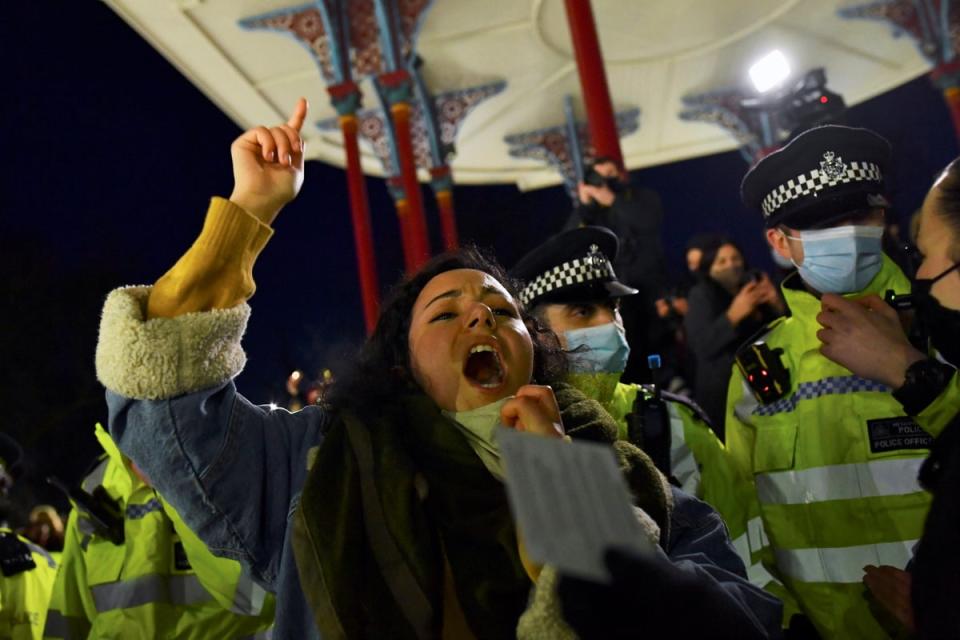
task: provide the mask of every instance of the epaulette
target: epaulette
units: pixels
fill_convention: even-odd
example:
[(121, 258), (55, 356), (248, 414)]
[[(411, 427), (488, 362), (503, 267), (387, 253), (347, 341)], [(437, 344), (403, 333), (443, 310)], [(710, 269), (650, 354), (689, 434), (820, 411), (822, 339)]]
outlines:
[(5, 577), (10, 577), (35, 568), (36, 566), (29, 546), (14, 533), (3, 531), (0, 535), (0, 570)]
[(94, 488), (101, 485), (104, 479), (106, 470), (110, 460), (108, 455), (104, 453), (97, 456), (88, 466), (82, 477), (80, 484), (87, 492), (92, 492)]
[(778, 324), (785, 319), (778, 318), (751, 336), (737, 352), (735, 360), (738, 368), (760, 404), (770, 404), (785, 396), (790, 391), (790, 371), (783, 365), (782, 358), (783, 350), (779, 348), (771, 349), (763, 338)]
[(664, 399), (674, 403), (681, 404), (690, 409), (693, 414), (708, 425), (712, 425), (711, 421), (704, 410), (691, 398), (678, 394), (665, 391), (662, 391), (661, 394)]

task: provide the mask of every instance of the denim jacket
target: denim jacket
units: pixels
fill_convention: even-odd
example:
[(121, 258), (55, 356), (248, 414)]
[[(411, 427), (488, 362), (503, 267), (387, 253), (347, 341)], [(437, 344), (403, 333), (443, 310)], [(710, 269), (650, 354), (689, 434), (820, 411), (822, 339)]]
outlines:
[[(253, 404), (238, 393), (232, 380), (242, 369), (245, 359), (239, 347), (249, 308), (245, 306), (145, 322), (142, 318), (146, 289), (128, 288), (111, 293), (104, 308), (97, 353), (97, 374), (108, 390), (109, 429), (120, 450), (136, 462), (156, 488), (215, 554), (238, 560), (260, 585), (277, 595), (275, 638), (320, 638), (301, 587), (291, 542), (291, 523), (308, 470), (328, 428), (337, 417), (329, 411), (312, 405), (296, 413)], [(675, 565), (719, 583), (730, 596), (731, 606), (740, 607), (774, 638), (779, 634), (780, 601), (750, 584), (719, 515), (706, 504), (675, 489), (667, 554)]]

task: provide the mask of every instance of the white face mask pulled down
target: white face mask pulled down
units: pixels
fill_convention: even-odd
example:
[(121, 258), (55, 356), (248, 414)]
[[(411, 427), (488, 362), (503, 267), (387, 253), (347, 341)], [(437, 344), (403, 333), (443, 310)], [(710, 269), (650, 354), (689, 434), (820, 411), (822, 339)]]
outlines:
[(501, 408), (509, 398), (505, 398), (470, 411), (454, 412), (445, 410), (441, 413), (453, 420), (477, 455), (491, 474), (503, 483), (505, 476), (496, 437), (497, 428), (501, 426), (500, 417)]

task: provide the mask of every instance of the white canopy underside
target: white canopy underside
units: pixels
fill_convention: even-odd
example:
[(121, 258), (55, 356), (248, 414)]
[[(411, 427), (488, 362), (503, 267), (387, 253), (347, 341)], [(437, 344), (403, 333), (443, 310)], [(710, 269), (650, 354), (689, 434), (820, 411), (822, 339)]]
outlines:
[[(748, 65), (773, 48), (782, 50), (796, 73), (823, 66), (827, 69), (828, 85), (852, 106), (925, 73), (930, 67), (908, 37), (894, 38), (890, 26), (875, 20), (841, 20), (836, 9), (851, 3), (834, 0), (592, 0), (615, 110), (640, 108), (640, 129), (620, 140), (627, 167), (635, 169), (734, 149), (734, 139), (716, 125), (679, 120), (683, 96), (745, 85)], [(435, 93), (506, 80), (506, 89), (481, 103), (465, 118), (457, 138), (453, 172), (456, 183), (515, 183), (523, 190), (560, 183), (559, 173), (539, 161), (510, 157), (504, 136), (563, 124), (563, 95), (574, 94), (578, 118), (585, 118), (563, 0), (436, 0), (426, 15), (417, 43), (428, 87)], [(274, 32), (241, 30), (239, 19), (305, 4), (301, 0), (105, 0), (119, 14), (241, 127), (281, 122), (299, 95), (306, 95), (312, 107), (312, 122), (336, 117), (315, 60), (293, 39)], [(309, 158), (340, 166), (344, 164), (340, 133), (305, 127)], [(384, 175), (371, 147), (362, 145), (364, 170), (371, 175)], [(369, 79), (363, 82), (364, 108), (377, 105)]]

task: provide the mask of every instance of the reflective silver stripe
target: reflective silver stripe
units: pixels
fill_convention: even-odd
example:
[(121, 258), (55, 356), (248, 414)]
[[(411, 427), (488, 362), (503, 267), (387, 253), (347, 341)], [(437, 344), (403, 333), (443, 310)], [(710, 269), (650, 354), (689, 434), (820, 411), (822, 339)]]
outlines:
[(130, 608), (150, 603), (163, 603), (179, 605), (192, 605), (207, 602), (214, 598), (205, 590), (195, 575), (167, 576), (154, 574), (143, 576), (126, 581), (103, 584), (90, 587), (97, 611), (102, 612), (124, 608)]
[(770, 545), (770, 543), (764, 527), (762, 519), (758, 516), (750, 520), (747, 524), (747, 534), (751, 553), (755, 553)]
[(747, 522), (747, 531), (734, 540), (732, 542), (738, 553), (744, 561), (745, 565), (750, 566), (753, 555), (769, 545), (769, 540), (765, 532), (761, 517), (756, 517)]
[(105, 456), (101, 462), (84, 478), (81, 484), (82, 488), (87, 492), (92, 493), (94, 489), (102, 484), (109, 461), (109, 458)]
[(72, 616), (65, 616), (55, 609), (48, 609), (43, 632), (43, 638), (48, 639), (59, 638), (65, 640), (82, 640), (87, 637), (89, 630), (89, 622), (84, 618)]
[(750, 583), (759, 588), (764, 588), (771, 582), (775, 583), (779, 582), (766, 570), (761, 561), (753, 562), (749, 549), (749, 544), (747, 540), (748, 534), (744, 534), (733, 541), (734, 546), (744, 563), (746, 571), (747, 577)]
[(886, 459), (863, 463), (856, 463), (818, 467), (797, 471), (785, 471), (759, 474), (755, 477), (759, 502), (766, 504), (807, 504), (831, 500), (843, 500), (907, 494), (922, 491), (916, 477), (924, 459), (920, 456), (912, 458)]
[(753, 562), (753, 554), (760, 551), (763, 547), (769, 546), (769, 541), (766, 535), (761, 518), (756, 517), (747, 522), (747, 531), (735, 539), (731, 541), (734, 547), (744, 564), (749, 581), (756, 586), (762, 588), (771, 582), (778, 583), (780, 582), (766, 570), (761, 561)]
[(33, 543), (21, 538), (21, 539), (32, 552), (41, 555), (46, 561), (49, 567), (53, 569), (57, 569), (57, 563), (47, 550)]
[(695, 496), (699, 496), (700, 490), (700, 474), (698, 465), (693, 453), (685, 441), (684, 423), (674, 403), (668, 401), (667, 406), (670, 417), (671, 437), (671, 474), (680, 484), (683, 491)]
[(773, 575), (768, 572), (760, 561), (747, 565), (746, 569), (748, 581), (755, 586), (762, 589), (766, 588), (771, 583), (779, 584), (779, 582)]
[(737, 553), (743, 562), (745, 566), (749, 566), (752, 564), (752, 560), (748, 538), (748, 534), (746, 532), (737, 538), (730, 540)]
[(803, 582), (848, 583), (860, 583), (864, 575), (863, 566), (868, 565), (889, 565), (903, 569), (912, 556), (912, 549), (917, 540), (869, 545), (832, 548), (780, 549), (775, 550), (777, 565), (782, 573)]
[(265, 599), (266, 591), (261, 587), (245, 572), (241, 572), (234, 595), (231, 611), (240, 615), (255, 616), (261, 614)]

